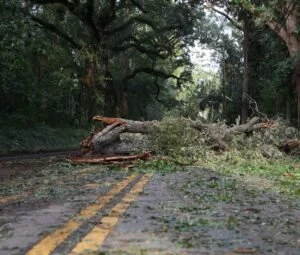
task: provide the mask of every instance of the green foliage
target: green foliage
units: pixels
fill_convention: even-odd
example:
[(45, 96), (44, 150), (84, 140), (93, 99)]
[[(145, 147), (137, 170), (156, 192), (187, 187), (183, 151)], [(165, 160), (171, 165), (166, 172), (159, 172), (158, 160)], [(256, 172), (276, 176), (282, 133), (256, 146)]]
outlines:
[[(51, 126), (72, 125), (84, 125), (94, 113), (114, 115), (123, 107), (125, 97), (128, 104), (128, 116), (135, 119), (160, 118), (163, 110), (174, 106), (175, 100), (168, 87), (178, 87), (189, 79), (190, 74), (187, 47), (193, 43), (195, 14), (198, 10), (190, 9), (188, 4), (183, 2), (155, 1), (138, 4), (133, 1), (129, 3), (105, 1), (94, 2), (94, 6), (78, 2), (70, 3), (64, 2), (56, 3), (44, 1), (37, 4), (33, 1), (25, 4), (18, 1), (0, 2), (0, 11), (5, 22), (0, 24), (0, 34), (3, 39), (0, 43), (0, 115), (2, 119), (11, 118), (13, 114), (26, 116), (34, 122), (45, 122)], [(94, 63), (95, 88), (89, 89), (81, 85), (82, 78), (86, 76), (90, 60)], [(186, 66), (177, 78), (172, 74), (179, 66)], [(153, 107), (154, 111), (148, 114), (144, 109)], [(74, 9), (68, 8), (74, 4), (79, 4)]]
[(59, 46), (55, 45), (56, 38), (37, 28), (33, 31), (30, 19), (21, 15), (21, 10), (5, 4), (1, 5), (5, 22), (0, 25), (0, 35), (2, 39), (0, 45), (0, 121), (10, 121), (14, 125), (14, 119), (21, 115), (33, 122), (46, 122), (51, 125), (55, 126), (72, 124), (75, 110), (75, 99), (78, 92), (78, 82), (75, 82), (75, 66), (72, 59), (72, 53), (64, 46)]
[(156, 146), (155, 151), (159, 154), (168, 156), (177, 162), (182, 163), (188, 163), (192, 162), (195, 158), (195, 151), (192, 147), (199, 138), (199, 133), (190, 127), (188, 120), (182, 119), (174, 119), (168, 118), (162, 120), (155, 128), (152, 134), (152, 140), (154, 145)]
[[(243, 57), (242, 44), (243, 40), (242, 33), (231, 25), (229, 21), (222, 17), (222, 22), (219, 22), (220, 16), (218, 16), (213, 12), (207, 14), (205, 22), (201, 22), (198, 26), (197, 31), (199, 37), (199, 41), (210, 49), (214, 50), (215, 52), (214, 56), (220, 67), (217, 77), (210, 75), (210, 79), (214, 85), (200, 93), (202, 106), (206, 108), (206, 113), (210, 121), (214, 122), (218, 120), (226, 120), (227, 123), (233, 123), (241, 111), (241, 103), (243, 72)], [(231, 14), (235, 19), (235, 13), (233, 12)]]
[[(208, 132), (200, 132), (195, 130), (190, 127), (190, 122), (185, 119), (164, 119), (156, 128), (152, 136), (153, 141), (156, 147), (156, 151), (161, 155), (167, 156), (171, 162), (183, 164), (195, 164), (220, 171), (224, 171), (231, 174), (246, 173), (255, 176), (262, 176), (278, 185), (280, 191), (290, 195), (299, 195), (299, 160), (296, 158), (285, 158), (283, 154), (278, 148), (282, 142), (288, 139), (299, 139), (300, 134), (296, 132), (291, 134), (287, 131), (287, 127), (284, 122), (278, 121), (271, 128), (254, 131), (252, 135), (240, 134), (236, 134), (230, 137), (224, 138), (229, 148), (225, 151), (215, 151), (210, 148), (214, 142), (211, 138)], [(164, 166), (158, 165), (158, 169), (164, 168)], [(155, 170), (156, 165), (152, 168)], [(225, 197), (222, 199), (229, 199)]]
[[(300, 175), (298, 170), (300, 165), (299, 164), (299, 160), (296, 158), (288, 158), (284, 159), (276, 160), (276, 159), (261, 161), (254, 160), (242, 162), (238, 161), (233, 164), (228, 164), (228, 162), (223, 162), (222, 167), (223, 171), (229, 174), (244, 174), (250, 176), (257, 176), (262, 182), (265, 177), (265, 187), (272, 190), (293, 196), (300, 196)], [(218, 171), (220, 167), (216, 161), (214, 168)]]
[[(209, 122), (213, 122), (217, 120), (220, 116), (222, 100), (220, 88), (220, 84), (219, 78), (215, 73), (211, 72), (207, 72), (196, 66), (193, 71), (192, 82), (189, 82), (181, 86), (180, 90), (176, 92), (176, 97), (179, 103), (179, 104), (169, 115), (173, 113), (174, 117), (179, 115), (186, 118), (194, 119), (202, 118)], [(200, 114), (204, 116), (199, 117)]]
[[(83, 139), (86, 134), (85, 130), (76, 129), (68, 128), (57, 128), (55, 129), (45, 125), (46, 124), (34, 124), (36, 125), (25, 128), (19, 127), (1, 127), (0, 134), (0, 154), (4, 154), (14, 152), (36, 152), (41, 150), (46, 151), (66, 149), (74, 149), (79, 147), (79, 142)], [(22, 122), (27, 120), (21, 119)]]
[(164, 159), (155, 159), (147, 161), (142, 161), (137, 164), (133, 169), (135, 172), (135, 170), (141, 172), (139, 171), (146, 172), (173, 172), (182, 170), (182, 167), (179, 166), (174, 162), (166, 158)]
[(290, 114), (292, 118), (292, 123), (296, 118), (296, 100), (295, 102), (296, 92), (293, 88), (292, 79), (293, 62), (283, 44), (274, 37), (270, 32), (264, 33), (262, 31), (257, 34), (258, 41), (257, 41), (256, 64), (253, 68), (252, 78), (256, 80), (255, 87), (253, 87), (252, 92), (253, 96), (256, 100), (261, 112), (265, 113), (269, 116), (278, 116), (285, 117), (287, 113), (287, 108), (288, 104), (291, 110)]

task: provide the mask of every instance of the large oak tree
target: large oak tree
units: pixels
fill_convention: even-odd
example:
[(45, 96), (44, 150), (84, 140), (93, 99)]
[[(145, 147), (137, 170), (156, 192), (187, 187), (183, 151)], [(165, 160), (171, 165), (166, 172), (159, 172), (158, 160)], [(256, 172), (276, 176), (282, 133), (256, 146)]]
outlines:
[[(159, 93), (157, 78), (166, 79), (171, 78), (176, 80), (178, 84), (188, 75), (185, 71), (178, 77), (172, 73), (177, 67), (187, 64), (186, 45), (192, 43), (193, 25), (193, 11), (184, 1), (176, 2), (169, 1), (113, 0), (27, 0), (22, 4), (24, 13), (32, 19), (37, 25), (54, 33), (61, 42), (65, 41), (73, 51), (75, 56), (85, 54), (87, 74), (80, 79), (88, 91), (89, 97), (89, 119), (96, 112), (95, 105), (97, 101), (97, 94), (105, 94), (105, 103), (109, 108), (113, 108), (113, 114), (126, 116), (126, 83), (138, 74), (143, 73), (156, 77), (153, 88), (153, 93)], [(118, 87), (118, 92), (113, 88), (114, 78), (111, 72), (112, 59), (119, 58), (124, 59), (120, 72), (125, 76), (121, 79), (124, 84)], [(144, 63), (132, 63), (132, 55), (144, 56)], [(163, 62), (172, 59), (172, 66), (161, 68)]]

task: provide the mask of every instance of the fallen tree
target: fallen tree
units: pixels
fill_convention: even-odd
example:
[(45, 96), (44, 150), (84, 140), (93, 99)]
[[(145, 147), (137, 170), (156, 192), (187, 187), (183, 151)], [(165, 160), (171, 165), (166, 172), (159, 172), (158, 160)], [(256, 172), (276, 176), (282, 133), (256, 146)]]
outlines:
[[(151, 134), (155, 125), (155, 121), (137, 121), (127, 120), (119, 118), (110, 118), (99, 116), (94, 116), (93, 119), (94, 120), (102, 123), (107, 126), (102, 130), (98, 132), (92, 132), (89, 138), (85, 139), (81, 144), (81, 151), (85, 154), (126, 154), (137, 153), (143, 151), (151, 151), (152, 149), (151, 143), (149, 139), (149, 134)], [(140, 135), (131, 136), (127, 134), (138, 134)], [(127, 135), (120, 136), (126, 133)]]
[[(106, 127), (97, 131), (94, 130), (90, 136), (81, 143), (81, 150), (84, 155), (89, 157), (92, 155), (116, 155), (115, 161), (120, 161), (124, 160), (123, 155), (128, 155), (133, 154), (142, 155), (146, 151), (150, 151), (162, 154), (175, 156), (178, 153), (184, 152), (187, 157), (194, 154), (191, 150), (198, 150), (228, 151), (234, 148), (238, 150), (245, 148), (252, 150), (259, 148), (263, 156), (268, 157), (277, 157), (281, 155), (279, 149), (289, 151), (283, 145), (287, 140), (278, 138), (278, 134), (283, 133), (278, 128), (278, 123), (274, 121), (267, 121), (261, 122), (257, 116), (249, 120), (246, 124), (229, 126), (223, 123), (217, 123), (207, 124), (182, 118), (165, 121), (136, 121), (118, 118), (110, 118), (99, 116), (95, 116), (93, 120), (99, 122)], [(102, 157), (101, 160), (86, 160), (86, 162), (101, 162), (108, 161), (106, 157)], [(266, 130), (272, 130), (270, 137), (262, 133)], [(275, 136), (273, 131), (277, 132)]]

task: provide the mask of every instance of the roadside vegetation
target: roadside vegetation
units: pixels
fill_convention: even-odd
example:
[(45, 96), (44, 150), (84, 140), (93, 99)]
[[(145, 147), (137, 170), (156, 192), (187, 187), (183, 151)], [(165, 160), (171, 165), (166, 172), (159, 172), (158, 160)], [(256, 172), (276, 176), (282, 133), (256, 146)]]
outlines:
[(191, 128), (188, 120), (172, 119), (166, 119), (160, 123), (158, 128), (153, 134), (152, 140), (155, 141), (157, 154), (153, 160), (143, 162), (135, 167), (135, 169), (164, 172), (185, 171), (191, 166), (196, 166), (207, 169), (207, 171), (213, 171), (240, 179), (245, 181), (249, 180), (249, 185), (254, 184), (260, 183), (262, 189), (267, 189), (293, 196), (300, 197), (300, 152), (297, 146), (295, 150), (285, 151), (285, 141), (289, 139), (299, 139), (299, 132), (295, 129), (291, 129), (282, 121), (275, 121), (270, 127), (245, 134), (238, 134), (226, 140), (228, 147), (226, 150), (215, 149), (214, 142), (208, 134)]
[(0, 127), (0, 155), (14, 154), (19, 153), (27, 153), (42, 152), (53, 151), (74, 150), (78, 150), (80, 141), (86, 136), (86, 130), (82, 128), (63, 127), (55, 128), (50, 127), (44, 124), (35, 124), (34, 126), (26, 127)]

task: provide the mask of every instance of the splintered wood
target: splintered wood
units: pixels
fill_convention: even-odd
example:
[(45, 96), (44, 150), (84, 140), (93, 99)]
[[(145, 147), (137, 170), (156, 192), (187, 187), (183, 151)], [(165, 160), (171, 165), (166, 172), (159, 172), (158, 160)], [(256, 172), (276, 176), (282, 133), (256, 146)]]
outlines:
[(97, 115), (92, 118), (93, 121), (98, 121), (103, 123), (104, 124), (109, 125), (117, 123), (117, 124), (122, 125), (120, 124), (125, 124), (126, 122), (126, 121), (120, 118), (115, 118), (105, 117)]

